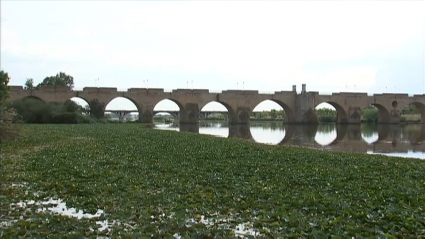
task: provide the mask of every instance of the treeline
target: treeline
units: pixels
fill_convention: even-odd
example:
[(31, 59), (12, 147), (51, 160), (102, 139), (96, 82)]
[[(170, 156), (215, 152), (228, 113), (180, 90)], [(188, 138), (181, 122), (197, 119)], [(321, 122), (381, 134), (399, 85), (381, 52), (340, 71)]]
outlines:
[(34, 86), (34, 81), (32, 78), (28, 78), (25, 83), (24, 85), (24, 89), (26, 90), (30, 90), (37, 89), (41, 86), (65, 86), (71, 90), (73, 89), (74, 85), (74, 81), (72, 76), (67, 74), (63, 72), (60, 72), (54, 76), (50, 76), (46, 77), (43, 81), (36, 86)]
[[(37, 98), (28, 97), (23, 99), (6, 103), (5, 107), (8, 111), (13, 112), (12, 122), (37, 123), (89, 123), (102, 121), (104, 117), (104, 104), (95, 99), (89, 102), (88, 106), (84, 108), (73, 101), (69, 100), (64, 103), (48, 102), (44, 102)], [(25, 90), (31, 90), (36, 89), (41, 86), (65, 86), (72, 90), (74, 86), (74, 81), (72, 76), (60, 71), (59, 73), (53, 76), (44, 77), (46, 78), (35, 87), (33, 78), (28, 78), (25, 83)]]
[[(272, 109), (271, 111), (253, 112), (250, 119), (252, 120), (269, 121), (278, 120), (278, 121), (287, 119), (286, 118), (286, 114), (284, 110), (278, 110)], [(335, 122), (336, 120), (337, 112), (334, 110), (327, 108), (324, 108), (320, 109), (316, 109), (316, 114), (318, 118), (319, 122)]]
[(70, 124), (75, 123), (91, 123), (99, 120), (103, 118), (103, 104), (99, 103), (98, 100), (92, 100), (86, 108), (84, 108), (73, 101), (69, 100), (64, 103), (48, 102), (47, 103), (35, 98), (24, 98), (24, 99), (8, 102), (6, 107), (9, 109), (13, 109), (16, 113), (13, 120), (14, 122), (35, 123), (66, 123)]

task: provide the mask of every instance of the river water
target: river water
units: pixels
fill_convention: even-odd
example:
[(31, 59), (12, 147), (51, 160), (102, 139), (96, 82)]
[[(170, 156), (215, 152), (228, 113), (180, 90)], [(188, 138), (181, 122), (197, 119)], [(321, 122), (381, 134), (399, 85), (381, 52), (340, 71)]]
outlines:
[(372, 154), (380, 154), (392, 156), (418, 158), (425, 159), (425, 125), (420, 124), (384, 125), (363, 124), (359, 125), (340, 125), (332, 124), (304, 125), (284, 124), (281, 122), (265, 122), (251, 121), (249, 125), (229, 125), (227, 121), (200, 121), (199, 126), (193, 125), (181, 125), (177, 122), (171, 123), (155, 122), (155, 128), (165, 130), (186, 131), (223, 137), (231, 137), (242, 138), (260, 143), (276, 145), (294, 145), (325, 150), (358, 152)]

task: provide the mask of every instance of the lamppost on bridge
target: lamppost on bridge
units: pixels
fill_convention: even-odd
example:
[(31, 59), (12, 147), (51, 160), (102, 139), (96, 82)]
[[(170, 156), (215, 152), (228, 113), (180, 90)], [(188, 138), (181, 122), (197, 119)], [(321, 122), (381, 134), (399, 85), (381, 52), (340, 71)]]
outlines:
[(192, 89), (193, 91), (193, 80), (191, 80)]
[(187, 90), (188, 88), (188, 80), (187, 82)]
[(244, 90), (244, 81), (243, 83), (243, 92)]
[(237, 83), (237, 91), (238, 89), (238, 81)]
[(95, 81), (97, 82), (97, 86), (99, 89), (99, 78), (95, 79)]

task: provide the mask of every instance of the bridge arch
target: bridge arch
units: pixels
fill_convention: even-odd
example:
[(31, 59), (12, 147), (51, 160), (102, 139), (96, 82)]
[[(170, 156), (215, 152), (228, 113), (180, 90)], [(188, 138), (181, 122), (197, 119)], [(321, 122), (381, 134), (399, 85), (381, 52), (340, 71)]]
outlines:
[[(162, 99), (157, 102), (153, 105), (153, 111), (151, 112), (152, 116), (150, 117), (153, 117), (158, 114), (163, 113), (169, 114), (170, 115), (175, 119), (180, 120), (181, 118), (181, 112), (183, 108), (182, 104), (178, 101), (174, 99), (170, 98), (165, 98), (167, 99)], [(151, 113), (146, 111), (145, 110), (144, 115), (150, 114)]]
[[(229, 119), (229, 115), (232, 114), (232, 108), (228, 105), (222, 102), (215, 101), (211, 101), (200, 107), (200, 119), (206, 119), (210, 116), (214, 114), (220, 114), (224, 116), (223, 119)], [(234, 111), (233, 114), (234, 116)]]
[[(324, 103), (326, 103), (330, 105), (335, 108), (336, 112), (336, 123), (348, 123), (348, 115), (346, 110), (339, 104), (333, 101), (325, 101), (323, 102), (318, 102), (315, 106), (315, 110), (316, 108), (316, 107)], [(352, 116), (350, 116), (356, 118), (360, 119), (361, 115), (358, 113), (354, 112)]]
[(219, 106), (224, 106), (225, 110), (227, 111), (228, 117), (228, 121), (232, 122), (233, 120), (237, 119), (237, 117), (236, 113), (232, 107), (228, 104), (226, 102), (220, 101), (210, 101), (203, 104), (199, 105), (200, 111), (201, 113), (207, 109), (211, 109), (207, 106), (211, 106), (211, 105), (215, 106), (219, 109), (221, 108), (223, 111), (223, 108)]
[(65, 101), (66, 102), (60, 103), (59, 102), (57, 103), (62, 104), (63, 108), (65, 111), (74, 113), (77, 112), (81, 114), (85, 115), (90, 113), (90, 107), (87, 101), (84, 99), (80, 97), (72, 97)]
[(103, 112), (110, 112), (118, 116), (120, 120), (132, 113), (135, 113), (139, 114), (135, 117), (139, 118), (140, 114), (141, 108), (136, 101), (135, 101), (129, 97), (121, 96), (117, 96), (112, 99), (104, 105)]
[(378, 109), (378, 123), (391, 123), (391, 117), (389, 112), (387, 108), (384, 106), (380, 104), (374, 103), (370, 104)]
[(271, 114), (273, 109), (283, 110), (283, 114), (279, 117), (278, 117), (280, 112), (276, 112), (276, 117), (270, 116), (273, 118), (280, 119), (285, 123), (291, 123), (295, 122), (295, 115), (293, 111), (288, 105), (281, 101), (273, 99), (265, 99), (253, 106), (252, 114), (257, 114), (253, 112), (258, 112), (262, 109), (266, 109), (270, 111)]
[(24, 101), (27, 100), (36, 100), (40, 101), (44, 103), (46, 103), (46, 101), (39, 97), (31, 95), (32, 96), (26, 96), (20, 99)]
[(175, 119), (179, 119), (179, 113), (178, 111), (164, 110), (155, 110), (153, 113), (153, 117), (159, 114), (167, 114), (171, 116)]
[[(424, 123), (425, 121), (425, 104), (418, 102), (412, 102), (408, 105), (414, 108), (419, 111), (420, 115), (420, 123)], [(404, 111), (403, 109), (402, 112)]]
[(77, 96), (73, 96), (75, 97), (72, 97), (68, 100), (66, 101), (72, 101), (83, 108), (83, 109), (87, 109), (90, 110), (90, 106), (89, 103), (85, 98)]

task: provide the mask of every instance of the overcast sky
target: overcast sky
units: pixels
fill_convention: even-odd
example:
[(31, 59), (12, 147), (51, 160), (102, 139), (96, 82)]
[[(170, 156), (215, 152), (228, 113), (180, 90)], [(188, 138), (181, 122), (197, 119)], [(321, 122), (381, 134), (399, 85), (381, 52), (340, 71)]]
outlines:
[[(133, 87), (145, 87), (154, 88), (174, 89), (191, 87), (218, 91), (230, 89), (258, 90), (264, 92), (290, 90), (294, 84), (300, 92), (302, 83), (307, 84), (307, 91), (331, 92), (350, 91), (374, 93), (393, 92), (415, 94), (423, 94), (425, 90), (425, 2), (367, 1), (296, 1), (257, 1), (128, 1), (1, 1), (1, 68), (11, 75), (10, 85), (24, 85), (26, 78), (33, 78), (36, 84), (61, 71), (73, 76), (76, 90), (88, 86), (117, 87), (120, 91)], [(115, 107), (127, 108), (119, 103)]]

